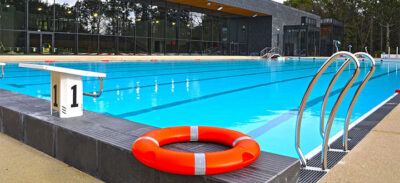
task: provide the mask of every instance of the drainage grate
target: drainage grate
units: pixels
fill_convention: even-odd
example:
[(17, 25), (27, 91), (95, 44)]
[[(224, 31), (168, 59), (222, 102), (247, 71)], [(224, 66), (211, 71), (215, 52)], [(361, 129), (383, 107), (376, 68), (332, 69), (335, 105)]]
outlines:
[[(345, 152), (332, 151), (328, 151), (328, 169), (330, 169), (340, 161), (347, 153)], [(321, 154), (322, 153), (318, 153), (318, 154), (311, 158), (307, 163), (308, 166), (315, 167), (322, 167)]]
[[(359, 127), (357, 125), (356, 127), (350, 130), (349, 133), (348, 146), (349, 150), (352, 150), (364, 137), (368, 134), (370, 130), (366, 129), (357, 128)], [(342, 138), (340, 138), (338, 139), (332, 143), (330, 147), (333, 149), (343, 149), (342, 140)]]
[(310, 170), (306, 169), (301, 169), (300, 172), (300, 176), (299, 183), (315, 183), (319, 181), (326, 173), (325, 171)]

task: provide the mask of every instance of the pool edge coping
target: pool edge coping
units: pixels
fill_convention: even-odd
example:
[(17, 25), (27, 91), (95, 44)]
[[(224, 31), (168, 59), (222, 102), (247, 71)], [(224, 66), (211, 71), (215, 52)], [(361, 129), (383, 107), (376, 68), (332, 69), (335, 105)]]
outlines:
[[(0, 131), (5, 134), (72, 166), (82, 171), (107, 182), (120, 182), (121, 179), (104, 178), (101, 171), (102, 167), (98, 167), (106, 161), (110, 164), (113, 160), (103, 160), (99, 159), (101, 152), (97, 152), (100, 149), (108, 148), (108, 153), (119, 153), (128, 158), (127, 162), (136, 163), (134, 169), (138, 167), (148, 172), (146, 176), (153, 176), (152, 178), (140, 177), (136, 181), (152, 182), (147, 179), (155, 179), (160, 181), (163, 177), (169, 180), (182, 181), (207, 182), (228, 182), (243, 179), (244, 175), (250, 175), (248, 182), (261, 182), (253, 180), (260, 180), (264, 178), (263, 182), (273, 182), (277, 181), (292, 182), (296, 182), (299, 177), (300, 163), (298, 159), (270, 153), (266, 152), (262, 152), (258, 160), (248, 168), (237, 171), (231, 173), (208, 176), (183, 176), (165, 173), (146, 167), (136, 160), (132, 154), (130, 147), (135, 138), (146, 132), (156, 128), (146, 125), (89, 111), (85, 111), (85, 117), (81, 118), (57, 119), (53, 116), (49, 116), (50, 112), (48, 106), (50, 101), (14, 92), (8, 90), (0, 89)], [(110, 119), (116, 119), (120, 124), (123, 123), (132, 128), (136, 123), (140, 127), (149, 127), (131, 132), (128, 130), (122, 134), (128, 138), (128, 142), (121, 145), (116, 141), (110, 141), (105, 138), (96, 139), (96, 134), (85, 134), (85, 130), (94, 130), (92, 128), (83, 130), (76, 127), (69, 129), (74, 121), (78, 121), (82, 124), (90, 122), (90, 125), (97, 125), (95, 119), (99, 119), (106, 117), (108, 124)], [(88, 143), (95, 147), (96, 152), (93, 154), (97, 158), (94, 163), (93, 167), (85, 167), (79, 159), (84, 160), (83, 164), (87, 163), (86, 158), (92, 159), (90, 156), (84, 158), (80, 157), (76, 157), (77, 161), (70, 158), (74, 156), (65, 153), (72, 153), (76, 149), (81, 149), (90, 150), (89, 147), (79, 147), (84, 143)], [(109, 169), (123, 168), (129, 166), (132, 168), (132, 164), (120, 166), (116, 165), (112, 165)], [(51, 137), (48, 144), (44, 146), (42, 141), (46, 141), (45, 134)], [(251, 175), (255, 176), (257, 171), (262, 173), (251, 179)], [(71, 150), (69, 148), (71, 145), (78, 146)], [(69, 149), (63, 152), (60, 149)], [(274, 173), (274, 169), (280, 170)], [(31, 135), (36, 133), (36, 137)], [(81, 156), (85, 156), (85, 151)], [(109, 171), (117, 171), (115, 170), (106, 170)], [(31, 103), (32, 107), (28, 107)], [(120, 130), (124, 130), (122, 126)], [(68, 139), (72, 137), (72, 141)], [(143, 170), (138, 173), (143, 173)], [(101, 124), (105, 122), (98, 122)]]

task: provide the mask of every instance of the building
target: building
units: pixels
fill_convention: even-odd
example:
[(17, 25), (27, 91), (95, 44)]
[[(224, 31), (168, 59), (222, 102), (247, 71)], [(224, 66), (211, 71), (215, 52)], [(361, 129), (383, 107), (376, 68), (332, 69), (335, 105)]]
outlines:
[(284, 26), (284, 55), (297, 56), (315, 56), (319, 55), (320, 51), (320, 29), (317, 25), (317, 20), (307, 17), (302, 17), (301, 25), (288, 25)]
[[(320, 17), (270, 0), (129, 0), (0, 0), (0, 54), (55, 54), (64, 55), (69, 54), (146, 55), (150, 54), (159, 55), (258, 55), (260, 51), (266, 47), (278, 47), (284, 51), (284, 42), (289, 45), (288, 41), (284, 40), (284, 31), (292, 28), (286, 26), (300, 26), (314, 33), (320, 24)], [(315, 48), (319, 49), (319, 38), (312, 37), (315, 41), (307, 41), (307, 55), (319, 55)], [(291, 38), (290, 42), (298, 42), (301, 38)], [(301, 21), (312, 20), (313, 24), (305, 24)], [(295, 43), (287, 48), (295, 47)]]
[(330, 18), (328, 19), (322, 19), (321, 24), (321, 56), (329, 56), (336, 52), (336, 46), (341, 47), (341, 45), (336, 45), (335, 47), (335, 43), (338, 41), (342, 43), (343, 43), (344, 31), (344, 24), (341, 22), (337, 20)]

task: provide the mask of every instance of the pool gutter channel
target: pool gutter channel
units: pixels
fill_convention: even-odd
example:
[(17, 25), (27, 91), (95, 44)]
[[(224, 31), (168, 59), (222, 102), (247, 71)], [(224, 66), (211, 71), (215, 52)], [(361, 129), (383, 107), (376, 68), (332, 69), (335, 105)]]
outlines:
[(306, 155), (306, 157), (308, 160), (308, 167), (301, 168), (300, 173), (300, 178), (299, 182), (310, 183), (317, 182), (345, 156), (381, 121), (400, 103), (400, 96), (396, 93), (390, 97), (361, 117), (351, 124), (349, 131), (349, 139), (348, 144), (349, 150), (346, 152), (342, 151), (343, 147), (342, 143), (343, 131), (341, 131), (331, 138), (329, 142), (330, 148), (328, 152), (328, 170), (321, 170), (321, 145)]
[[(107, 182), (223, 182), (249, 182), (253, 183), (264, 182), (299, 182), (300, 163), (298, 159), (266, 152), (262, 152), (258, 160), (251, 165), (235, 172), (209, 176), (189, 176), (170, 174), (153, 169), (142, 164), (132, 155), (131, 146), (135, 139), (144, 133), (158, 128), (146, 125), (85, 110), (83, 117), (64, 119), (51, 116), (49, 109), (49, 101), (6, 90), (0, 89), (0, 131), (69, 165)], [(200, 143), (188, 144), (170, 144), (169, 149), (196, 149), (193, 151), (204, 152), (222, 149), (225, 147), (211, 146)]]

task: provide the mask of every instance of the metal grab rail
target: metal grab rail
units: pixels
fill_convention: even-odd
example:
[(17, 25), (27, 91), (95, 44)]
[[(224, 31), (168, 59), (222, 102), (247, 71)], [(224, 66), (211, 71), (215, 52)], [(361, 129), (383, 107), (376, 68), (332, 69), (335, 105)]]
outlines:
[(355, 56), (363, 57), (371, 61), (371, 66), (370, 70), (364, 78), (359, 86), (356, 91), (350, 104), (346, 117), (346, 121), (344, 126), (343, 145), (343, 150), (346, 151), (348, 150), (348, 132), (349, 124), (353, 109), (356, 102), (361, 92), (366, 84), (372, 76), (375, 71), (376, 67), (375, 61), (372, 56), (366, 53), (361, 52), (355, 53)]
[(325, 111), (327, 102), (331, 91), (335, 83), (341, 74), (347, 67), (351, 62), (350, 58), (349, 60), (348, 58), (341, 66), (334, 76), (330, 83), (328, 88), (325, 93), (321, 109), (320, 120), (320, 129), (321, 137), (324, 138), (324, 126), (325, 118), (324, 120), (325, 115)]
[(360, 72), (360, 65), (358, 60), (353, 54), (349, 53), (354, 61), (355, 61), (355, 69), (353, 74), (351, 78), (347, 83), (344, 88), (341, 92), (332, 109), (328, 120), (326, 130), (325, 128), (325, 133), (323, 146), (322, 153), (322, 168), (323, 170), (327, 169), (327, 155), (329, 139), (331, 128), (337, 111), (343, 99), (348, 91), (351, 87), (358, 76)]
[[(364, 57), (370, 60), (372, 60), (371, 63), (371, 69), (363, 80), (361, 84), (357, 90), (355, 94), (349, 107), (350, 116), (346, 116), (350, 119), (352, 111), (359, 94), (374, 72), (375, 70), (375, 62), (373, 58), (368, 54), (363, 52), (359, 52), (354, 54), (357, 57)], [(323, 101), (321, 110), (320, 123), (320, 132), (323, 139), (324, 137), (324, 119), (326, 107), (330, 92), (339, 76), (347, 66), (348, 64), (344, 67), (343, 66), (350, 60), (347, 60), (340, 68), (335, 75), (330, 84), (325, 94)], [(346, 130), (346, 125), (345, 128)], [(347, 141), (346, 144), (347, 146)]]
[(278, 47), (268, 47), (264, 48), (264, 49), (260, 51), (260, 56), (264, 58), (267, 57), (268, 57), (269, 54), (276, 54), (283, 55), (282, 52), (282, 50)]
[(4, 76), (4, 65), (1, 65), (2, 69), (2, 73), (0, 77), (1, 80)]
[[(303, 113), (309, 96), (314, 86), (319, 79), (320, 77), (325, 71), (337, 58), (341, 56), (345, 56), (349, 58), (351, 60), (355, 62), (356, 68), (352, 77), (348, 82), (345, 88), (341, 93), (336, 101), (330, 116), (328, 123), (333, 122), (333, 118), (334, 118), (337, 110), (344, 96), (347, 92), (351, 85), (357, 77), (360, 71), (359, 70), (359, 65), (360, 65), (357, 58), (352, 54), (348, 52), (344, 52), (342, 51), (334, 54), (321, 66), (317, 73), (313, 78), (310, 83), (303, 97), (299, 110), (297, 118), (296, 131), (296, 148), (297, 152), (300, 157), (302, 166), (307, 166), (307, 163), (305, 158), (301, 150), (300, 145), (300, 132), (302, 120)], [(332, 124), (328, 127), (330, 132), (330, 128)], [(329, 133), (328, 136), (329, 138)]]
[(98, 77), (100, 82), (100, 89), (98, 93), (97, 94), (95, 93), (87, 93), (83, 92), (83, 95), (92, 97), (96, 97), (96, 98), (100, 97), (103, 91), (103, 81), (102, 77)]

